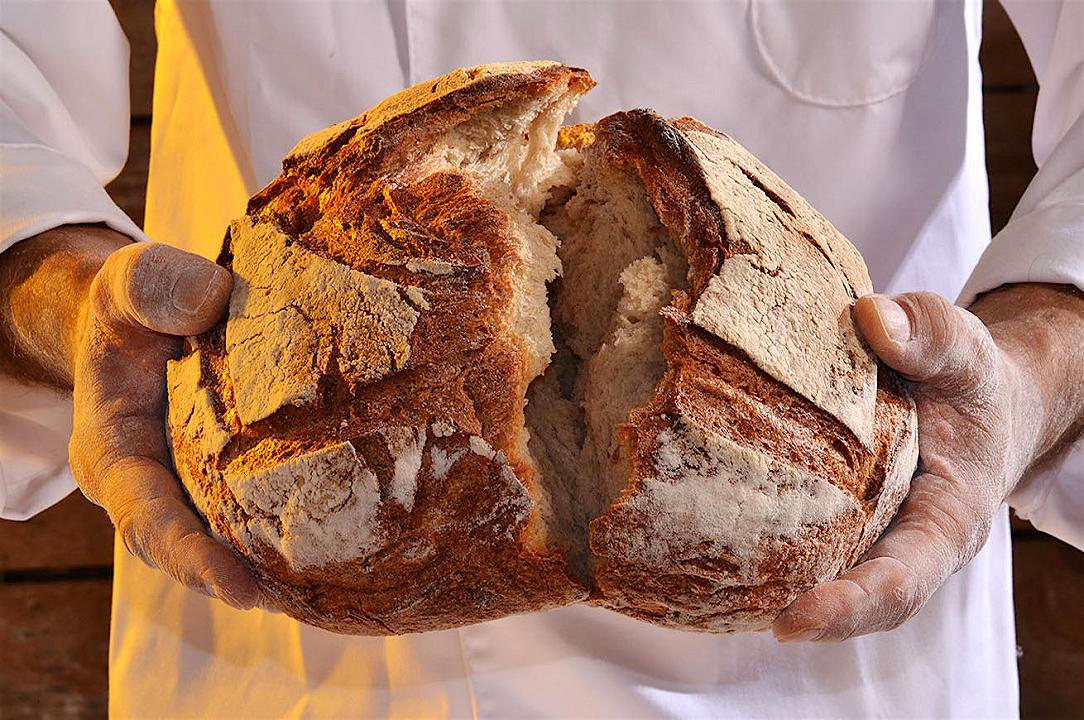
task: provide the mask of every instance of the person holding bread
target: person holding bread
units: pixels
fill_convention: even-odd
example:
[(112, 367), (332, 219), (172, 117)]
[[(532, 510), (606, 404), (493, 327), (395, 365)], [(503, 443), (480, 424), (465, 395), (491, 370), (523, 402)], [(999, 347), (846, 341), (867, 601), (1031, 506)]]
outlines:
[[(1041, 83), (1033, 140), (1038, 172), (1007, 227), (990, 238), (981, 118), (981, 2), (684, 2), (415, 0), (253, 3), (162, 0), (155, 5), (158, 52), (145, 228), (139, 229), (101, 190), (127, 156), (127, 43), (107, 2), (8, 2), (0, 25), (0, 188), (0, 517), (24, 520), (78, 489), (107, 512), (117, 528), (110, 666), (112, 716), (488, 717), (1013, 716), (1018, 713), (1007, 503), (1041, 529), (1084, 549), (1084, 92), (1084, 3), (1005, 1)], [(676, 364), (728, 367), (764, 408), (743, 438), (761, 454), (679, 419), (651, 435), (668, 440), (651, 467), (711, 480), (742, 456), (746, 484), (712, 484), (699, 495), (656, 495), (657, 513), (627, 493), (623, 510), (595, 520), (581, 569), (598, 583), (588, 591), (537, 556), (519, 564), (477, 551), (479, 537), (525, 539), (540, 489), (528, 476), (578, 467), (555, 450), (482, 421), (503, 397), (529, 427), (567, 433), (579, 408), (550, 401), (543, 386), (581, 345), (599, 349), (597, 297), (612, 291), (630, 351), (584, 359), (587, 437), (600, 464), (625, 462), (591, 423), (629, 438), (714, 381), (678, 382)], [(776, 559), (775, 588), (793, 565), (827, 556), (836, 531), (854, 534), (846, 564), (825, 566), (801, 594), (704, 597), (698, 589), (750, 556), (733, 507), (750, 502), (805, 440), (853, 462), (823, 463), (822, 474), (867, 473), (857, 500), (815, 477), (799, 503), (788, 493), (817, 467), (773, 486), (773, 526), (833, 527)], [(344, 542), (358, 545), (354, 575), (379, 570), (391, 533), (412, 529), (415, 516), (508, 493), (499, 513), (461, 511), (463, 526), (434, 551), (437, 524), (399, 541), (404, 558), (453, 557), (442, 578), (403, 573), (393, 598), (336, 595), (336, 578), (301, 598), (276, 580), (320, 566)], [(622, 543), (626, 569), (656, 552), (660, 533), (692, 528), (729, 539), (731, 560), (684, 564), (682, 574), (607, 574)], [(734, 335), (734, 316), (747, 298), (777, 298), (786, 321), (757, 336)], [(291, 435), (291, 425), (348, 381), (368, 393), (342, 417), (313, 413), (319, 431)], [(716, 232), (721, 246), (682, 241), (616, 262), (633, 224), (645, 238)], [(660, 337), (635, 335), (657, 321), (670, 379), (636, 386)], [(616, 387), (672, 404), (652, 416), (607, 404)], [(554, 602), (502, 606), (501, 583), (543, 586)], [(492, 285), (504, 254), (552, 259), (530, 279), (515, 264)], [(372, 427), (419, 406), (429, 420), (415, 429)], [(864, 520), (849, 528), (830, 524), (844, 501), (864, 503)], [(359, 249), (344, 222), (351, 211), (381, 243)], [(431, 383), (386, 402), (381, 389), (430, 373)], [(450, 371), (456, 343), (496, 350)], [(487, 492), (433, 500), (432, 489), (470, 481)], [(291, 505), (261, 495), (284, 478)], [(666, 516), (636, 545), (628, 532)], [(274, 357), (251, 350), (277, 332)], [(241, 544), (277, 552), (254, 563)], [(621, 171), (636, 174), (643, 186), (611, 182)], [(441, 256), (414, 248), (422, 230)], [(552, 515), (587, 513), (552, 500)], [(595, 124), (557, 129), (579, 96), (571, 121)], [(283, 435), (271, 454), (260, 433)], [(704, 416), (733, 411), (700, 401)], [(787, 316), (800, 301), (822, 310)], [(342, 317), (370, 318), (354, 333)], [(438, 594), (462, 580), (465, 595)], [(230, 513), (247, 520), (233, 537)], [(576, 470), (568, 483), (598, 482)]]

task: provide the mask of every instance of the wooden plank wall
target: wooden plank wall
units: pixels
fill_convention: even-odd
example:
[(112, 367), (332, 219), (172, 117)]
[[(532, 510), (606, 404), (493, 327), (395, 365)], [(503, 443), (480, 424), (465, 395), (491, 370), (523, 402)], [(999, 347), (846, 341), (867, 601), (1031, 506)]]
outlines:
[[(113, 536), (103, 513), (76, 494), (26, 523), (0, 522), (0, 658), (5, 669), (0, 674), (0, 715), (6, 718), (91, 718), (104, 716), (106, 704), (106, 668)], [(1030, 528), (1026, 523), (1015, 522), (1014, 560), (1023, 716), (1027, 718), (1084, 716), (1084, 602), (1084, 554)], [(991, 218), (995, 230), (1003, 226), (1034, 172), (1029, 137), (1037, 87), (1022, 47), (1004, 12), (996, 2), (987, 1), (981, 61), (984, 71), (987, 154), (991, 180)], [(141, 224), (147, 168), (155, 44), (152, 0), (111, 0), (132, 45), (132, 124), (130, 160), (122, 173), (108, 188), (119, 205)]]

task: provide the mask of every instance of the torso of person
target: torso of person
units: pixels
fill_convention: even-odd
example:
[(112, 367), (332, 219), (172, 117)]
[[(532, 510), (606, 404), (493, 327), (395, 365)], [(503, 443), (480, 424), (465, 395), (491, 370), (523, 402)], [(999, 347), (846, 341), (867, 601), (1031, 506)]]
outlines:
[[(281, 157), (304, 135), (359, 113), (404, 87), (473, 63), (547, 58), (590, 69), (598, 83), (569, 121), (590, 121), (617, 110), (648, 106), (667, 116), (691, 115), (730, 134), (761, 158), (843, 231), (864, 255), (877, 291), (933, 290), (954, 299), (989, 239), (978, 53), (982, 3), (917, 0), (872, 2), (779, 0), (281, 0), (265, 3), (225, 0), (159, 0), (155, 15), (159, 42), (145, 230), (151, 238), (215, 257), (229, 220), (242, 214), (248, 197), (278, 174)], [(115, 716), (382, 717), (544, 717), (1016, 716), (1017, 696), (1008, 525), (1003, 511), (983, 552), (943, 587), (924, 610), (898, 630), (833, 645), (778, 645), (768, 633), (721, 636), (664, 630), (598, 608), (570, 607), (447, 631), (388, 638), (336, 636), (260, 610), (242, 613), (193, 593), (127, 555), (118, 542), (110, 664), (111, 711)]]

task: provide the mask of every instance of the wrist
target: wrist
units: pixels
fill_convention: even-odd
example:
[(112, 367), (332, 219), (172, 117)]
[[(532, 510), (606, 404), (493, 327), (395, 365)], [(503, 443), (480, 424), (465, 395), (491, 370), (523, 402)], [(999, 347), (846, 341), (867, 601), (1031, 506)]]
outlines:
[(102, 226), (70, 225), (58, 227), (22, 241), (0, 255), (0, 334), (5, 339), (0, 354), (0, 370), (20, 378), (70, 389), (74, 356), (88, 312), (89, 289), (99, 269), (111, 253), (131, 242), (130, 237)]
[(969, 309), (984, 322), (1002, 354), (1013, 405), (1013, 437), (1021, 456), (1020, 473), (1061, 446), (1063, 440), (1084, 418), (1084, 388), (1080, 381), (1084, 374), (1084, 293), (1068, 286), (1026, 283), (1001, 287), (984, 295)]

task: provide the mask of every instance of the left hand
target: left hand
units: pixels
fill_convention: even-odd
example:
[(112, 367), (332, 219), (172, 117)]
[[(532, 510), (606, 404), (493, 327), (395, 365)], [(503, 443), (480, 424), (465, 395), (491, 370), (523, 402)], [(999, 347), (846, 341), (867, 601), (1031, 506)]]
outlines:
[(907, 379), (917, 408), (920, 461), (908, 495), (888, 529), (857, 565), (834, 580), (812, 588), (793, 602), (774, 623), (773, 632), (779, 641), (838, 641), (868, 633), (894, 629), (919, 611), (947, 578), (968, 563), (984, 545), (997, 510), (1030, 465), (1051, 444), (1045, 439), (1044, 394), (1026, 337), (1014, 337), (1010, 326), (1026, 332), (1028, 327), (1010, 322), (998, 336), (977, 316), (933, 293), (910, 293), (894, 297), (870, 296), (860, 299), (854, 309), (855, 324), (879, 359)]

